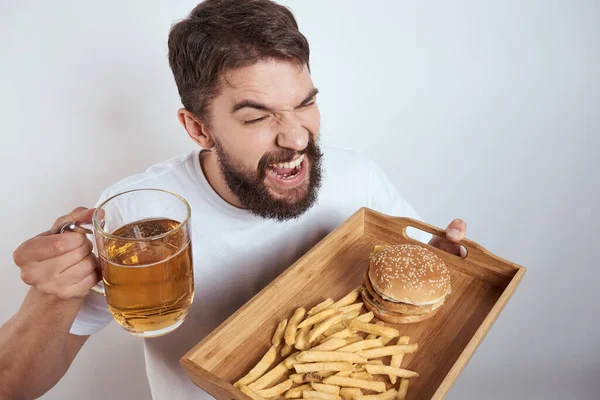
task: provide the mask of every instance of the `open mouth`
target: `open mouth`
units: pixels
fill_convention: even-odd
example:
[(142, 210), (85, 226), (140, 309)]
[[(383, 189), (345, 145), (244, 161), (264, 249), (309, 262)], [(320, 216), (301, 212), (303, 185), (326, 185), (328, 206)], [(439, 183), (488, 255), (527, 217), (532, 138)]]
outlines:
[(269, 165), (268, 172), (277, 178), (284, 180), (292, 180), (300, 175), (303, 170), (304, 164), (305, 155), (303, 154), (291, 161), (283, 163), (278, 163)]

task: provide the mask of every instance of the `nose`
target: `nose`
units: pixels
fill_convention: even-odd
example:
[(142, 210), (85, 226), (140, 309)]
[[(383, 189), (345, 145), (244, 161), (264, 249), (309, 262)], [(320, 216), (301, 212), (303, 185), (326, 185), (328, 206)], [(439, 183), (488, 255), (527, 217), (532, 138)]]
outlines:
[(302, 124), (300, 120), (292, 113), (281, 116), (278, 127), (279, 131), (276, 138), (276, 142), (279, 147), (291, 149), (297, 151), (303, 150), (307, 147), (309, 138), (309, 132)]

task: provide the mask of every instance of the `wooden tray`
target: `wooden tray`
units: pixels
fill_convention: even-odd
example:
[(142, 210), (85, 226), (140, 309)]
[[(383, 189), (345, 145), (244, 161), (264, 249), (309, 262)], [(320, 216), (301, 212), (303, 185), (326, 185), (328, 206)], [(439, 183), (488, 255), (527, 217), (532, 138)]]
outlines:
[[(218, 399), (251, 399), (231, 384), (250, 370), (270, 347), (270, 341), (278, 322), (291, 316), (297, 307), (309, 308), (329, 297), (338, 299), (362, 283), (369, 255), (375, 244), (422, 243), (407, 237), (406, 228), (411, 226), (438, 236), (445, 236), (445, 231), (412, 219), (391, 217), (363, 207), (314, 247), (186, 354), (180, 362), (194, 383)], [(461, 242), (469, 252), (465, 259), (426, 245), (441, 257), (451, 271), (452, 294), (434, 317), (419, 323), (407, 325), (391, 325), (420, 345), (415, 354), (405, 356), (402, 367), (419, 372), (420, 376), (410, 381), (407, 399), (443, 399), (506, 304), (525, 273), (525, 268), (497, 257), (473, 241), (465, 239)]]

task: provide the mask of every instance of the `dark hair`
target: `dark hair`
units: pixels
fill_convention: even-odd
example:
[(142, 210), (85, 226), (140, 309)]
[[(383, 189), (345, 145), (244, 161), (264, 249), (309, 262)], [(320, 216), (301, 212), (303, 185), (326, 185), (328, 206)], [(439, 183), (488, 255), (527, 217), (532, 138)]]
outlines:
[(305, 37), (299, 32), (297, 22), (289, 9), (270, 0), (206, 0), (195, 7), (187, 18), (175, 24), (171, 29), (168, 42), (170, 66), (173, 72), (183, 106), (207, 124), (209, 102), (219, 93), (219, 82), (224, 72), (253, 64), (264, 59), (275, 59), (295, 62), (309, 67), (309, 46)]

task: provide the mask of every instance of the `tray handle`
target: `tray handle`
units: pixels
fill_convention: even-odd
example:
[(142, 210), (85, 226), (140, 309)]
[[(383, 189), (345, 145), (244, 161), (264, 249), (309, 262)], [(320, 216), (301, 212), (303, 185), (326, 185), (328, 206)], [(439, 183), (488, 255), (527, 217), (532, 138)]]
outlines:
[[(437, 227), (421, 221), (409, 218), (401, 217), (391, 217), (395, 220), (403, 227), (402, 234), (405, 239), (421, 243), (420, 241), (412, 238), (408, 235), (407, 230), (408, 227), (412, 227), (442, 238), (446, 238), (446, 231)], [(479, 244), (467, 238), (464, 238), (457, 243), (465, 247), (467, 251), (467, 255), (464, 257), (457, 256), (457, 257), (464, 258), (468, 257), (471, 251), (475, 251), (477, 253), (483, 253), (489, 256), (494, 256), (492, 254)]]
[[(408, 227), (412, 227), (440, 237), (445, 238), (446, 234), (445, 230), (439, 228), (424, 222), (412, 218), (391, 216), (374, 211), (374, 213), (402, 228), (401, 233), (405, 240), (409, 241), (415, 244), (425, 245), (434, 251), (441, 255), (459, 260), (464, 260), (479, 264), (486, 264), (497, 268), (501, 266), (510, 266), (510, 270), (517, 269), (522, 269), (523, 267), (495, 255), (476, 242), (466, 238), (456, 243), (464, 246), (467, 250), (467, 254), (464, 258), (458, 255), (452, 254), (415, 239), (409, 236), (406, 231)], [(506, 269), (501, 267), (501, 270)]]

